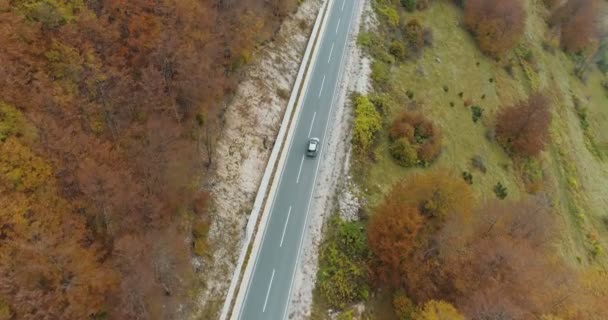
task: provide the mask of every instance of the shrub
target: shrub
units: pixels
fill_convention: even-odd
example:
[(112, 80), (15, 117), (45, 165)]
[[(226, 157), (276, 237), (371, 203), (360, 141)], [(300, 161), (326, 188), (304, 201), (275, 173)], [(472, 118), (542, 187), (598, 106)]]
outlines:
[(282, 99), (286, 100), (290, 98), (290, 92), (289, 90), (285, 88), (280, 88), (280, 87), (276, 89), (277, 95), (279, 97)]
[(472, 117), (473, 122), (478, 122), (478, 120), (482, 117), (483, 109), (477, 105), (475, 105), (471, 107)]
[(368, 152), (376, 134), (381, 128), (381, 117), (375, 107), (366, 96), (360, 96), (355, 99), (355, 112), (353, 142), (357, 151), (362, 154)]
[(398, 12), (392, 7), (388, 5), (383, 5), (385, 6), (381, 6), (378, 10), (379, 15), (387, 22), (390, 27), (394, 28), (398, 26), (400, 20)]
[(403, 43), (397, 40), (393, 40), (395, 41), (392, 41), (390, 46), (389, 51), (394, 57), (400, 60), (404, 60), (407, 56), (406, 49)]
[(330, 221), (329, 228), (329, 235), (326, 243), (322, 249), (320, 255), (320, 268), (318, 274), (318, 286), (323, 297), (330, 306), (337, 308), (343, 308), (348, 304), (360, 300), (367, 300), (369, 293), (367, 279), (367, 274), (364, 261), (367, 259), (368, 254), (366, 234), (361, 224), (357, 222), (344, 222), (338, 216), (334, 216)]
[(465, 320), (465, 318), (454, 306), (447, 302), (439, 300), (428, 300), (416, 313), (413, 318), (415, 320)]
[(500, 112), (497, 118), (496, 129), (496, 137), (499, 143), (512, 155), (518, 155), (526, 157), (536, 156), (543, 150), (549, 138), (549, 127), (551, 120), (551, 115), (547, 98), (541, 94), (537, 93), (530, 96), (528, 100), (507, 108)]
[(375, 84), (381, 87), (387, 86), (387, 85), (389, 81), (389, 75), (390, 71), (389, 67), (386, 63), (376, 60), (372, 63), (371, 77)]
[(473, 183), (473, 177), (471, 173), (467, 171), (463, 171), (462, 174), (463, 179), (467, 184), (472, 185)]
[(418, 0), (401, 0), (401, 3), (402, 5), (407, 11), (412, 12), (416, 10)]
[[(403, 112), (396, 117), (389, 130), (389, 137), (392, 144), (389, 150), (395, 159), (399, 161), (401, 165), (411, 164), (412, 157), (409, 156), (413, 147), (416, 150), (418, 162), (423, 165), (427, 165), (436, 159), (441, 150), (441, 141), (442, 137), (441, 132), (438, 127), (418, 113)], [(409, 144), (404, 141), (407, 140)]]
[(384, 94), (373, 93), (369, 95), (369, 99), (376, 108), (382, 115), (386, 115), (395, 103), (394, 102), (390, 97), (389, 95), (385, 94)]
[(369, 48), (376, 44), (376, 35), (371, 32), (360, 32), (357, 38), (357, 42), (360, 46)]
[(414, 92), (410, 90), (408, 90), (407, 89), (406, 94), (409, 99), (413, 99), (414, 97)]
[(422, 37), (424, 45), (429, 47), (433, 46), (434, 41), (434, 37), (433, 32), (431, 28), (424, 28), (423, 30)]
[(479, 170), (483, 173), (485, 173), (487, 172), (487, 168), (486, 167), (483, 159), (480, 155), (476, 155), (471, 159), (471, 163), (473, 167), (478, 169)]
[(588, 118), (587, 108), (583, 107), (581, 107), (576, 109), (576, 112), (579, 118), (579, 121), (582, 129), (584, 130), (588, 130), (590, 126), (590, 124)]
[(506, 187), (501, 184), (503, 183), (499, 182), (495, 185), (495, 186), (493, 190), (497, 197), (502, 200), (503, 199), (505, 199), (508, 195), (508, 191)]
[(416, 306), (407, 296), (403, 290), (398, 290), (393, 296), (393, 300), (392, 302), (395, 313), (399, 320), (411, 320), (413, 315), (416, 310)]
[(424, 28), (419, 20), (415, 18), (411, 18), (403, 27), (403, 31), (410, 47), (415, 51), (419, 51), (423, 47), (425, 42), (424, 37)]
[(367, 240), (365, 232), (363, 227), (360, 223), (354, 222), (341, 222), (338, 227), (338, 235), (337, 235), (339, 246), (342, 252), (346, 253), (349, 257), (363, 257), (367, 255)]
[(405, 167), (409, 167), (414, 166), (418, 164), (418, 151), (415, 146), (413, 146), (407, 138), (403, 137), (398, 139), (392, 143), (389, 147), (389, 151), (392, 157), (396, 160), (398, 164)]
[(522, 0), (512, 0), (508, 1), (500, 0), (467, 0), (464, 5), (465, 7), (465, 16), (464, 20), (467, 27), (475, 36), (481, 50), (485, 53), (496, 58), (514, 48), (517, 44), (524, 31), (525, 21), (525, 13)]

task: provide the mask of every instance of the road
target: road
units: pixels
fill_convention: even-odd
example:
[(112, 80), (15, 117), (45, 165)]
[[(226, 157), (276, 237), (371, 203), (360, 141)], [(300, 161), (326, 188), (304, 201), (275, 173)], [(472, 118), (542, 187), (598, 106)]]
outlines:
[[(344, 60), (351, 23), (359, 0), (334, 0), (327, 17), (327, 23), (316, 53), (317, 57), (310, 71), (310, 80), (303, 96), (302, 110), (294, 123), (296, 127), (280, 177), (277, 192), (271, 207), (269, 219), (246, 292), (239, 319), (244, 320), (264, 320), (287, 319), (288, 305), (294, 278), (301, 251), (301, 247), (319, 166), (323, 154), (329, 118), (340, 79), (341, 66)], [(305, 156), (306, 143), (309, 137), (319, 137), (322, 146), (316, 158), (309, 158)]]

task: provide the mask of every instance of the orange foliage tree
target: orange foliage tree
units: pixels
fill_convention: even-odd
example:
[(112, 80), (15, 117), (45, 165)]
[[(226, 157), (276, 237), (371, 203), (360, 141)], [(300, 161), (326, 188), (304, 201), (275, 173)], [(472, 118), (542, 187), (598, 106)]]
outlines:
[(527, 101), (522, 101), (515, 105), (504, 109), (498, 114), (496, 122), (496, 136), (499, 143), (511, 154), (532, 157), (538, 155), (544, 148), (549, 138), (549, 128), (551, 121), (551, 113), (549, 107), (549, 101), (545, 96), (539, 93), (535, 93), (529, 97)]
[(457, 215), (464, 221), (469, 220), (469, 216), (474, 200), (469, 186), (451, 172), (443, 170), (439, 170), (435, 172), (413, 176), (405, 181), (400, 182), (395, 185), (385, 199), (375, 210), (368, 228), (368, 239), (371, 249), (378, 261), (376, 270), (381, 280), (390, 282), (394, 285), (398, 285), (404, 281), (403, 271), (410, 267), (408, 262), (417, 248), (424, 246), (430, 233), (441, 226), (449, 215)]
[(555, 236), (554, 221), (547, 202), (540, 198), (533, 198), (518, 203), (506, 204), (499, 202), (492, 202), (486, 205), (472, 222), (466, 222), (456, 215), (451, 216), (442, 229), (429, 241), (427, 246), (418, 249), (408, 269), (405, 270), (407, 279), (418, 279), (418, 282), (407, 282), (408, 294), (417, 301), (422, 301), (432, 298), (439, 298), (453, 302), (467, 317), (484, 319), (503, 315), (509, 318), (529, 318), (536, 314), (560, 314), (567, 306), (575, 302), (572, 292), (577, 290), (574, 273), (553, 254), (552, 242)]
[(549, 20), (549, 24), (554, 27), (560, 27), (561, 33), (561, 46), (566, 50), (575, 53), (580, 52), (589, 47), (591, 43), (596, 40), (598, 36), (596, 23), (596, 19), (598, 15), (600, 5), (599, 1), (593, 0), (568, 0), (565, 4), (555, 10)]
[[(478, 219), (473, 225), (473, 230), (462, 252), (450, 251), (443, 257), (447, 274), (457, 279), (453, 284), (455, 291), (453, 296), (462, 310), (471, 316), (490, 317), (499, 314), (509, 315), (513, 318), (528, 318), (536, 314), (555, 313), (571, 300), (571, 290), (576, 288), (573, 272), (562, 263), (553, 253), (552, 242), (556, 235), (555, 225), (547, 202), (540, 197), (513, 204), (489, 203), (482, 211), (484, 219)], [(449, 237), (445, 237), (443, 246), (449, 246)]]
[(422, 227), (424, 219), (416, 208), (408, 205), (399, 199), (406, 196), (400, 192), (400, 188), (396, 187), (383, 204), (376, 209), (370, 221), (368, 229), (368, 240), (371, 249), (377, 259), (377, 265), (376, 270), (380, 279), (396, 284), (400, 282), (400, 275), (401, 265), (415, 247), (418, 233)]
[(482, 51), (491, 56), (497, 58), (508, 51), (514, 48), (517, 44), (524, 31), (526, 17), (522, 0), (511, 0), (507, 1), (499, 0), (467, 0), (465, 3), (465, 15), (464, 20), (467, 28), (473, 32)]

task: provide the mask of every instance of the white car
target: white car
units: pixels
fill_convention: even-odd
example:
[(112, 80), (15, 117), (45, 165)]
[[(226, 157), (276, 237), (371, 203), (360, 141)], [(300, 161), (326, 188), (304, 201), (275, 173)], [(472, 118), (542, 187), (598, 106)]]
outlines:
[(320, 140), (317, 138), (314, 137), (309, 139), (307, 144), (306, 155), (310, 157), (316, 157), (317, 154), (320, 147)]

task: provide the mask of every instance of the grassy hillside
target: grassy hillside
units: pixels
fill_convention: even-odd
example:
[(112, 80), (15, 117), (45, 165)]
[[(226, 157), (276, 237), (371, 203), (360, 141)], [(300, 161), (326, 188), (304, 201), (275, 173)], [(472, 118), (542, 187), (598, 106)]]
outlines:
[[(374, 147), (368, 154), (356, 157), (353, 171), (361, 190), (361, 197), (367, 200), (363, 209), (370, 215), (397, 181), (407, 180), (413, 175), (445, 167), (459, 174), (465, 172), (472, 176), (472, 189), (478, 205), (497, 199), (494, 189), (498, 182), (505, 186), (508, 194), (504, 202), (517, 202), (533, 194), (548, 197), (560, 233), (553, 245), (566, 264), (578, 270), (604, 268), (608, 261), (605, 253), (608, 235), (608, 89), (602, 85), (608, 78), (591, 63), (585, 74), (577, 73), (581, 58), (561, 50), (553, 32), (545, 21), (550, 14), (541, 1), (524, 1), (527, 14), (525, 30), (517, 46), (498, 60), (489, 57), (480, 51), (474, 37), (463, 27), (463, 9), (448, 1), (435, 1), (424, 11), (407, 12), (395, 1), (373, 1), (380, 23), (377, 30), (361, 33), (359, 41), (361, 47), (374, 58), (372, 73), (375, 88), (372, 97), (383, 97), (380, 111), (385, 121), (384, 128), (377, 133)], [(537, 158), (514, 159), (495, 141), (493, 132), (497, 114), (504, 108), (525, 99), (534, 92), (543, 92), (549, 99), (552, 107), (551, 138), (546, 150)], [(392, 119), (403, 110), (420, 112), (440, 127), (443, 133), (443, 149), (441, 155), (430, 166), (402, 167), (394, 160), (389, 151), (389, 129)], [(416, 19), (425, 28), (432, 30), (432, 41), (415, 57), (401, 60), (392, 55), (390, 39), (397, 37), (391, 30), (391, 14), (387, 8), (393, 8), (402, 22)], [(368, 301), (364, 319), (393, 319), (390, 290), (379, 288)], [(313, 319), (324, 318), (327, 299), (319, 292)], [(473, 121), (473, 110), (482, 110), (479, 120)], [(480, 162), (486, 168), (480, 171)], [(322, 267), (328, 262), (321, 259)]]

